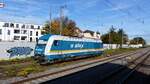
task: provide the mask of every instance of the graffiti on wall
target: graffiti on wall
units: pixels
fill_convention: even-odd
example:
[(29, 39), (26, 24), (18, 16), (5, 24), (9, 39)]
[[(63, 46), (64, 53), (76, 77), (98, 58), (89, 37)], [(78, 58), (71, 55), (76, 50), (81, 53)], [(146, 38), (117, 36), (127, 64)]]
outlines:
[(9, 54), (9, 58), (16, 56), (20, 56), (24, 55), (27, 56), (25, 55), (30, 55), (33, 50), (32, 48), (28, 47), (13, 47), (8, 50), (7, 51), (10, 55)]

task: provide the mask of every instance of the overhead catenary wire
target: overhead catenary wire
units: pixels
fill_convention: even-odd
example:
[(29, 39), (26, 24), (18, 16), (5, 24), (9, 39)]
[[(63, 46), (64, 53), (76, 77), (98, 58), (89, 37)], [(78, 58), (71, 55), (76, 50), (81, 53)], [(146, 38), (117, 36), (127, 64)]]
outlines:
[[(134, 19), (139, 22), (144, 24), (144, 20), (141, 20), (141, 18), (137, 18), (133, 15), (132, 14), (129, 10), (118, 9), (119, 11), (127, 15), (129, 16), (127, 17), (130, 17)], [(117, 5), (113, 3), (109, 0), (105, 0), (106, 3), (104, 4), (110, 7), (117, 7)], [(139, 10), (142, 10), (142, 8), (139, 6), (138, 5)], [(143, 10), (143, 11), (144, 11), (145, 10)]]

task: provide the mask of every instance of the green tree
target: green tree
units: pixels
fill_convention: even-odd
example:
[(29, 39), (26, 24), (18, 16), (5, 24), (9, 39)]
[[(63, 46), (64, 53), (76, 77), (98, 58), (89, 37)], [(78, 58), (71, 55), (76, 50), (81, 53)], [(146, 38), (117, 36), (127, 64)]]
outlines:
[(103, 43), (107, 43), (108, 45), (108, 43), (113, 44), (117, 44), (118, 42), (118, 38), (119, 38), (117, 34), (116, 29), (112, 26), (109, 31), (109, 32), (101, 36), (101, 38), (103, 42)]
[(130, 39), (130, 44), (142, 44), (144, 47), (146, 44), (146, 42), (144, 38), (140, 37), (137, 37), (133, 38), (131, 41)]
[(122, 47), (122, 43), (125, 44), (128, 40), (128, 35), (126, 34), (125, 33), (123, 29), (119, 29), (117, 32), (116, 29), (112, 26), (109, 31), (109, 32), (101, 36), (101, 38), (103, 42), (103, 43), (110, 44), (108, 43), (113, 44), (117, 44), (117, 47), (119, 44), (121, 48)]
[(122, 44), (126, 44), (128, 41), (128, 35), (126, 34), (125, 33), (123, 29), (119, 29), (117, 33), (118, 33), (118, 45), (119, 43), (121, 48), (122, 48)]
[(74, 36), (76, 32), (75, 31), (76, 25), (74, 21), (70, 20), (69, 20), (64, 28), (62, 32), (62, 35), (69, 36)]
[(45, 34), (60, 34), (60, 24), (59, 20), (55, 19), (52, 21), (51, 20), (51, 24), (49, 21), (46, 22), (43, 28), (42, 33)]

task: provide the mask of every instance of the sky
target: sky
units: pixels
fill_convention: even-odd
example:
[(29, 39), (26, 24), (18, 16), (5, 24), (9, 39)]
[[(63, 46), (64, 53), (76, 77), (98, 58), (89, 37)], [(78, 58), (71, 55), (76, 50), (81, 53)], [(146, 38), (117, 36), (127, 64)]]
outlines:
[(123, 28), (125, 32), (129, 35), (129, 38), (140, 36), (142, 37), (150, 44), (150, 17), (150, 0), (0, 0), (0, 2), (4, 2), (5, 3), (5, 7), (4, 8), (0, 8), (0, 21), (7, 21), (11, 22), (11, 21), (15, 22), (28, 23), (38, 24), (43, 25), (48, 19), (49, 21), (49, 15), (51, 11), (52, 17), (53, 18), (59, 17), (60, 13), (60, 6), (65, 6), (64, 13), (64, 15), (75, 21), (78, 27), (83, 30), (89, 29), (94, 31), (98, 31), (102, 34), (103, 34), (109, 31), (109, 29), (112, 25), (117, 28)]

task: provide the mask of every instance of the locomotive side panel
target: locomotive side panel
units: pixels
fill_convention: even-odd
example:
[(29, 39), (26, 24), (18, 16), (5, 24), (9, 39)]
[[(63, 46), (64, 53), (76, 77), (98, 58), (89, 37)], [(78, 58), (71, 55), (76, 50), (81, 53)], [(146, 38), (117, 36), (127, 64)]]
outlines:
[(50, 36), (45, 47), (44, 60), (50, 62), (56, 60), (64, 60), (69, 58), (73, 59), (75, 57), (83, 57), (87, 56), (98, 55), (102, 54), (103, 50), (103, 45), (99, 40), (85, 39), (79, 38), (81, 39), (72, 38), (64, 36), (55, 35), (51, 35), (53, 36)]

